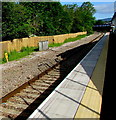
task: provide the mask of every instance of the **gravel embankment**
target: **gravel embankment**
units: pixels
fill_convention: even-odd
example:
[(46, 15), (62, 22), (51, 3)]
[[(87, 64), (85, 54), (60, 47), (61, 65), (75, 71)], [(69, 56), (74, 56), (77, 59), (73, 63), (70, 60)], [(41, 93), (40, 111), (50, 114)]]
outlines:
[(49, 48), (49, 50), (40, 52), (35, 52), (28, 56), (17, 61), (13, 61), (3, 64), (0, 65), (0, 70), (2, 70), (2, 74), (1, 78), (2, 78), (1, 82), (2, 86), (2, 92), (0, 96), (0, 98), (4, 96), (15, 89), (31, 79), (38, 75), (42, 72), (46, 70), (50, 67), (56, 64), (57, 62), (62, 60), (61, 56), (59, 56), (60, 54), (65, 52), (70, 49), (72, 49), (76, 47), (80, 46), (89, 42), (93, 39), (97, 37), (101, 33), (96, 33), (80, 40), (73, 42), (67, 43), (59, 47)]

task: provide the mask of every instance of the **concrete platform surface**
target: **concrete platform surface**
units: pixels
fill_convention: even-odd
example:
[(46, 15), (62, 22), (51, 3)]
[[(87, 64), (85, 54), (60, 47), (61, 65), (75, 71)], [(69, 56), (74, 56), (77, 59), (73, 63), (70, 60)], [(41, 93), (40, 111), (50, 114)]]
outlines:
[[(31, 116), (30, 114), (29, 120), (32, 120), (36, 118), (42, 119), (43, 118), (49, 119), (49, 120), (53, 118), (72, 118), (72, 119), (77, 116), (78, 118), (78, 115), (76, 115), (76, 112), (78, 112), (78, 107), (80, 110), (80, 105), (83, 107), (88, 108), (90, 108), (83, 104), (82, 105), (82, 101), (84, 98), (84, 94), (86, 94), (86, 90), (90, 95), (88, 97), (92, 95), (90, 90), (89, 92), (87, 89), (92, 88), (92, 90), (96, 90), (97, 92), (97, 88), (95, 87), (93, 87), (93, 83), (91, 82), (91, 78), (96, 65), (102, 52), (108, 36), (108, 34), (105, 34), (104, 36), (93, 48), (81, 61), (66, 77), (56, 88), (43, 102), (32, 114)], [(88, 98), (87, 98), (88, 100), (90, 99)], [(92, 108), (88, 109), (91, 110), (91, 109)], [(96, 113), (98, 113), (97, 110)], [(94, 101), (96, 98), (93, 100)], [(88, 84), (89, 82), (89, 86)], [(82, 109), (81, 111), (83, 111)], [(85, 100), (86, 102), (86, 99)]]
[(101, 106), (102, 102), (102, 98), (104, 83), (106, 67), (106, 63), (107, 57), (108, 47), (109, 39), (107, 36), (107, 40), (106, 38), (105, 43), (102, 50), (102, 53), (101, 53), (95, 68), (92, 74), (91, 78), (87, 87), (84, 95), (80, 104), (79, 109), (78, 107), (77, 112), (75, 116), (75, 119), (82, 120), (82, 118), (95, 118), (92, 120), (96, 120), (100, 119)]

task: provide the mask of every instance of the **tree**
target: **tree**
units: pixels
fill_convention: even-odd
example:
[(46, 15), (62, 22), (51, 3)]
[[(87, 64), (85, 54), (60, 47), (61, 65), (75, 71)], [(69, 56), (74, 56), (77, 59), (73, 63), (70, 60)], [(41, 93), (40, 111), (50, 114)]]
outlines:
[(93, 15), (95, 12), (95, 10), (93, 6), (90, 2), (85, 2), (80, 6), (82, 7), (78, 7), (77, 5), (68, 6), (64, 6), (68, 8), (64, 8), (70, 13), (70, 12), (73, 7), (73, 12), (71, 12), (73, 15), (73, 19), (71, 32), (88, 31), (86, 32), (91, 33), (92, 31), (92, 27), (94, 23), (95, 19), (93, 16)]
[(63, 9), (63, 7), (60, 2), (33, 2), (25, 3), (21, 2), (20, 4), (22, 4), (25, 8), (26, 6), (27, 12), (28, 10), (29, 15), (28, 15), (31, 22), (31, 27), (32, 25), (35, 29), (34, 34), (39, 35), (39, 36), (42, 35), (48, 35), (61, 34), (65, 33), (70, 32), (70, 30), (69, 25), (71, 21), (70, 22), (70, 18), (68, 14)]
[(6, 39), (11, 39), (25, 37), (29, 35), (29, 33), (31, 30), (28, 19), (27, 18), (27, 13), (25, 8), (24, 7), (13, 2), (3, 2), (2, 5), (2, 12), (3, 10), (2, 15), (3, 15), (2, 18), (2, 29), (3, 33), (2, 31), (3, 40)]
[(32, 34), (39, 36), (52, 35), (63, 34), (72, 32), (87, 31), (88, 33), (92, 31), (92, 27), (94, 22), (95, 17), (94, 19), (93, 15), (95, 12), (95, 10), (93, 6), (90, 2), (84, 2), (80, 8), (77, 4), (71, 5), (67, 5), (61, 6), (63, 5), (59, 2), (17, 2), (19, 3), (13, 2), (3, 2), (2, 5), (2, 21), (3, 19), (2, 26), (2, 33), (3, 40), (7, 40), (17, 38), (21, 38), (30, 36)]
[(96, 11), (94, 7), (92, 6), (94, 5), (89, 2), (84, 2), (81, 6), (80, 8), (82, 12), (83, 16), (83, 22), (84, 20), (83, 25), (84, 27), (87, 32), (90, 33), (92, 32), (92, 28), (94, 24), (95, 20), (95, 16), (94, 18), (93, 15)]
[(81, 6), (81, 8), (85, 13), (86, 14), (92, 15), (96, 12), (95, 8), (94, 8), (92, 3), (88, 2), (84, 2)]
[[(68, 4), (63, 6), (64, 7), (64, 10), (68, 15), (70, 19), (70, 24), (69, 25), (70, 32), (74, 32), (71, 30), (72, 29), (72, 27), (75, 27), (75, 26), (73, 26), (73, 23), (74, 23), (74, 18), (75, 18), (75, 12), (78, 9), (78, 5), (77, 4), (72, 4), (72, 5)], [(75, 29), (75, 28), (74, 28)], [(75, 31), (75, 30), (74, 31)]]
[(95, 23), (95, 25), (101, 25), (105, 23), (104, 21), (100, 20), (96, 20)]

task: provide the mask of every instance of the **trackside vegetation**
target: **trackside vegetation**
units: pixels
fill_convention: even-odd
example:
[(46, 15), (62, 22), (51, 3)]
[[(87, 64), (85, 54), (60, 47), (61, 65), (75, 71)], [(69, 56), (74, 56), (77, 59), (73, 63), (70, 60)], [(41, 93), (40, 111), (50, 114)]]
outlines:
[[(29, 55), (33, 52), (36, 51), (40, 50), (39, 49), (38, 47), (24, 47), (20, 50), (22, 51), (17, 52), (16, 50), (12, 51), (9, 53), (7, 51), (4, 53), (8, 53), (8, 61), (19, 60), (19, 59)], [(7, 61), (4, 55), (4, 58), (0, 59), (0, 64), (6, 63)]]
[(66, 39), (63, 43), (55, 43), (49, 44), (49, 47), (57, 47), (63, 45), (64, 43), (73, 42), (81, 39), (82, 38), (86, 37), (88, 35), (86, 34), (84, 35), (78, 35), (77, 37), (71, 38)]
[(93, 16), (93, 15), (95, 12), (95, 10), (92, 3), (88, 2), (84, 2), (81, 6), (76, 5), (78, 4), (74, 4), (68, 5), (70, 4), (64, 5), (63, 5), (59, 2), (13, 2), (2, 2), (2, 39), (3, 41), (27, 37), (34, 35), (39, 36), (47, 36), (63, 34), (80, 32), (87, 31), (88, 33), (92, 33), (92, 29), (94, 22), (95, 24), (95, 19)]
[[(94, 14), (96, 10), (94, 8), (92, 3), (90, 2), (83, 2), (81, 6), (79, 6), (76, 4), (67, 4), (63, 5), (59, 2), (54, 2), (51, 0), (53, 2), (2, 2), (2, 40), (4, 41), (33, 36), (49, 36), (63, 34), (80, 32), (87, 31), (88, 34), (91, 34), (93, 32), (92, 28), (95, 22), (95, 17), (93, 17)], [(27, 48), (22, 48), (21, 51), (17, 52), (15, 50), (9, 53), (8, 54), (9, 61), (16, 60), (17, 60), (25, 56), (29, 55), (33, 52), (39, 49), (40, 48), (32, 47), (25, 47)], [(78, 36), (75, 38), (70, 38), (64, 41), (64, 43), (56, 44), (50, 44), (49, 47), (54, 47), (59, 46), (67, 42), (71, 42), (80, 39), (86, 35), (80, 35), (82, 36)], [(5, 56), (4, 58), (0, 60), (0, 63), (5, 63), (6, 61)]]
[[(22, 50), (18, 52), (15, 50), (9, 53), (8, 54), (8, 59), (9, 61), (18, 60), (21, 58), (22, 58), (31, 54), (32, 52), (39, 51), (39, 48), (37, 47), (24, 47), (21, 49)], [(49, 47), (57, 47), (63, 45), (63, 44), (68, 42), (72, 42), (77, 40), (81, 40), (80, 39), (85, 37), (88, 35), (80, 35), (74, 38), (69, 38), (64, 41), (64, 43), (58, 43), (50, 44), (49, 43)], [(7, 61), (5, 57), (5, 55), (3, 59), (0, 59), (0, 64), (6, 63)], [(6, 52), (7, 54), (7, 51)]]

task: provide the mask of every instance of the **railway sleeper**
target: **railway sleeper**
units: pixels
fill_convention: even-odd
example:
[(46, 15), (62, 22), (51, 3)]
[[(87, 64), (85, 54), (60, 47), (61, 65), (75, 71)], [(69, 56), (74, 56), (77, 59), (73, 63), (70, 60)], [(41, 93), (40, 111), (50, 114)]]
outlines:
[(40, 95), (41, 92), (36, 90), (31, 89), (27, 90), (29, 89), (26, 89), (21, 92), (28, 94)]
[(8, 101), (7, 103), (2, 106), (4, 107), (9, 106), (13, 106), (17, 108), (21, 108), (24, 109), (29, 105), (19, 103), (15, 103), (11, 101)]
[[(46, 90), (46, 87), (40, 87), (40, 88), (38, 88), (38, 90), (37, 89), (36, 90), (35, 89), (34, 90), (32, 88), (28, 88), (23, 90), (23, 91), (27, 93), (30, 92), (31, 90), (32, 89), (33, 90), (32, 93), (34, 93), (35, 92), (36, 94), (38, 94), (38, 92), (40, 92), (40, 91), (45, 91)], [(50, 88), (48, 90), (51, 90), (52, 88)], [(37, 93), (36, 92), (37, 92)]]
[(47, 88), (52, 84), (44, 83), (41, 84), (36, 82), (32, 84), (32, 87), (38, 89), (36, 88), (45, 87)]
[[(7, 113), (3, 112), (5, 113), (2, 113), (2, 117), (3, 115), (2, 119), (5, 120), (15, 120), (13, 119), (17, 117), (17, 115), (15, 114)], [(0, 117), (1, 117), (1, 116), (0, 115)]]
[[(51, 81), (55, 81), (57, 79), (55, 78), (48, 77), (47, 79), (47, 77), (43, 77), (39, 80), (44, 81), (42, 80)], [(40, 82), (38, 80), (35, 82)]]
[(27, 98), (33, 101), (34, 99), (35, 101), (35, 96), (33, 96), (29, 95), (31, 96), (24, 94), (20, 93), (22, 94), (17, 94), (14, 96), (20, 97), (26, 100), (26, 98)]
[[(34, 101), (35, 102), (34, 100), (26, 98), (22, 98), (17, 96), (15, 97), (13, 97), (8, 100), (11, 102), (22, 104), (29, 105)], [(42, 97), (41, 95), (41, 99), (46, 98), (44, 96)]]
[[(0, 105), (0, 109), (2, 109), (2, 114), (8, 113), (7, 114), (7, 115), (12, 114), (10, 115), (15, 115), (15, 117), (20, 114), (19, 111), (18, 111), (11, 109), (5, 108), (1, 106)], [(6, 115), (6, 117), (7, 117), (7, 116)]]
[(1, 106), (4, 108), (5, 108), (18, 111), (20, 112), (24, 110), (26, 108), (22, 106), (22, 104), (19, 105), (21, 106), (16, 106), (19, 104), (12, 105), (14, 104), (8, 104), (8, 103)]
[[(25, 117), (27, 117), (31, 113), (28, 111), (26, 113), (22, 114), (20, 111), (18, 114), (15, 114), (15, 113), (10, 113), (10, 112), (8, 112), (6, 113), (6, 112), (3, 112), (2, 115), (3, 117), (2, 118), (6, 118), (5, 120), (13, 120), (18, 117), (17, 116), (19, 116), (20, 114), (22, 114), (22, 116), (20, 116), (21, 119), (20, 120)], [(21, 117), (22, 117), (22, 118)], [(4, 119), (3, 120), (4, 120)]]

